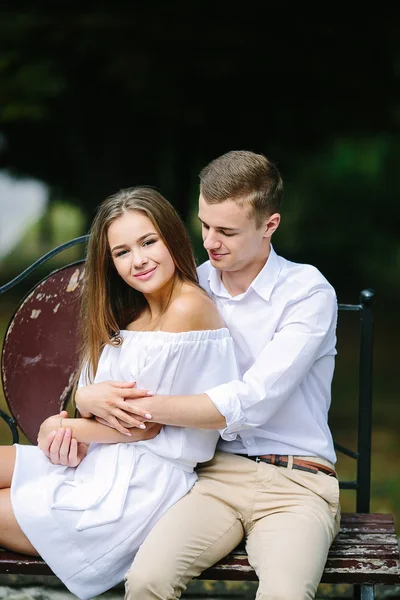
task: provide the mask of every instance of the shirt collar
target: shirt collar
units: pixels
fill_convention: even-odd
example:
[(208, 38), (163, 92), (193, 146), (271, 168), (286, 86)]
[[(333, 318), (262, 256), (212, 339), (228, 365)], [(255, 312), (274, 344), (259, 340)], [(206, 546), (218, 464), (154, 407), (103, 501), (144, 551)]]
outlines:
[[(266, 263), (260, 272), (248, 287), (253, 289), (258, 295), (266, 301), (270, 301), (269, 300), (281, 270), (280, 260), (278, 256), (271, 245), (270, 249), (270, 253)], [(211, 292), (217, 296), (222, 297), (231, 297), (223, 285), (220, 275), (220, 271), (210, 264), (210, 269), (208, 279)]]

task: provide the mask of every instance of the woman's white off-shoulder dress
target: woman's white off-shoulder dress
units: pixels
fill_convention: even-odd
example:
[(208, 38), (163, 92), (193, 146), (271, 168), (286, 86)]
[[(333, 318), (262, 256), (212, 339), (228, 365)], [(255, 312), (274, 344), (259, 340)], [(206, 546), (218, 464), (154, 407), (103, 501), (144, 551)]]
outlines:
[[(36, 446), (16, 445), (17, 455), (11, 490), (12, 507), (18, 523), (30, 541), (54, 572), (75, 595), (84, 600), (94, 597), (122, 581), (141, 543), (163, 513), (190, 490), (197, 478), (193, 467), (212, 458), (219, 435), (217, 431), (165, 426), (155, 439), (136, 443), (91, 444), (87, 456), (77, 468), (54, 466)], [(121, 331), (122, 344), (118, 347), (108, 346), (103, 349), (95, 379), (95, 383), (108, 380), (136, 381), (138, 386), (160, 394), (196, 394), (212, 387), (239, 378), (233, 343), (227, 328), (217, 330), (195, 331), (181, 333)]]

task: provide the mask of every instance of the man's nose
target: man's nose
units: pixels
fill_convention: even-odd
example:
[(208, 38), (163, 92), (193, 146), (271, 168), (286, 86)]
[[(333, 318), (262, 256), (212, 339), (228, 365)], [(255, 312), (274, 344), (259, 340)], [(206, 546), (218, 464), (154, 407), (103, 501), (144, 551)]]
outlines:
[(216, 249), (220, 247), (221, 243), (213, 231), (212, 233), (210, 229), (205, 236), (203, 240), (203, 245), (206, 250)]

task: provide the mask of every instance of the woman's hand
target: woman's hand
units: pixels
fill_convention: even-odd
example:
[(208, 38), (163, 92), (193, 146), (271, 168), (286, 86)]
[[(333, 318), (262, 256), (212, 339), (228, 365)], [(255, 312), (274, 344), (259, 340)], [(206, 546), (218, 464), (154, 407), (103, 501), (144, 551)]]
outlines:
[[(89, 444), (82, 442), (78, 442), (73, 436), (70, 428), (60, 428), (53, 430), (45, 437), (46, 429), (51, 427), (55, 424), (60, 422), (60, 418), (67, 418), (67, 412), (63, 411), (60, 415), (49, 417), (43, 425), (38, 437), (39, 445), (41, 449), (49, 459), (52, 464), (73, 467), (77, 467), (86, 456)], [(131, 438), (132, 442), (137, 441), (150, 440), (156, 437), (164, 425), (152, 422), (147, 424), (146, 430), (138, 430), (137, 428)]]
[(86, 455), (88, 448), (88, 444), (81, 442), (72, 437), (71, 429), (60, 428), (61, 419), (69, 417), (67, 411), (61, 411), (59, 415), (55, 415), (47, 419), (41, 426), (38, 436), (38, 446), (49, 459), (52, 464), (73, 467), (77, 467)]
[(121, 433), (129, 436), (129, 430), (123, 425), (125, 424), (129, 427), (138, 427), (145, 430), (144, 421), (152, 418), (146, 409), (131, 403), (124, 402), (127, 399), (135, 399), (152, 396), (152, 392), (145, 390), (135, 388), (136, 383), (109, 381), (93, 384), (79, 388), (76, 393), (75, 400), (78, 410), (83, 417), (91, 417), (93, 415), (102, 419), (102, 423), (114, 428)]

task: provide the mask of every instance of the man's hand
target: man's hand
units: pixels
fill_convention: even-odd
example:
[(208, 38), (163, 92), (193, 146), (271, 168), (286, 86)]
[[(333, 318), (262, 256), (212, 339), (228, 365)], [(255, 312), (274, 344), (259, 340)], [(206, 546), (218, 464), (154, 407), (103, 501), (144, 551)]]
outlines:
[(101, 383), (93, 384), (79, 388), (76, 393), (75, 400), (78, 409), (83, 417), (91, 417), (93, 415), (102, 419), (102, 423), (112, 427), (126, 435), (130, 432), (125, 425), (129, 427), (138, 427), (145, 430), (144, 420), (153, 418), (145, 407), (139, 406), (135, 406), (135, 403), (128, 403), (124, 401), (130, 399), (146, 398), (153, 394), (146, 390), (135, 388), (136, 383), (107, 381)]
[[(49, 459), (52, 464), (73, 467), (77, 467), (87, 454), (88, 444), (81, 442), (77, 442), (77, 440), (71, 436), (71, 429), (58, 428), (58, 430), (54, 430), (46, 435), (44, 431), (39, 431), (38, 442), (39, 447)], [(51, 420), (56, 419), (60, 422), (62, 418), (68, 418), (68, 412), (63, 410), (60, 414), (50, 418)]]

